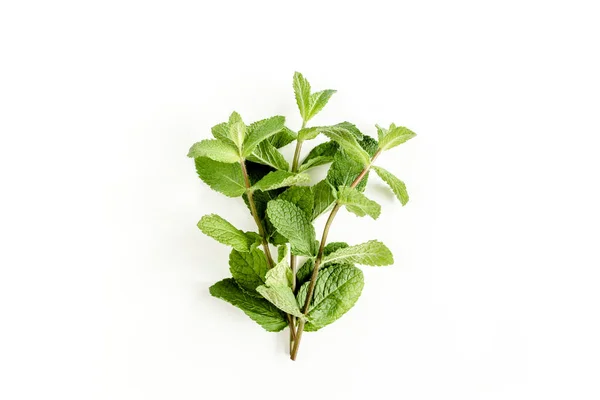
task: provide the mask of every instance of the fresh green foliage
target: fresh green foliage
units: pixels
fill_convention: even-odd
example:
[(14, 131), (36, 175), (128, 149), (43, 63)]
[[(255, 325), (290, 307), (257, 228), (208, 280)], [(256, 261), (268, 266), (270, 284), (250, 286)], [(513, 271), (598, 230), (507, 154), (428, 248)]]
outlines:
[(317, 247), (315, 241), (315, 231), (308, 215), (297, 206), (286, 200), (277, 199), (269, 202), (267, 208), (267, 213), (270, 220), (277, 230), (280, 233), (289, 240), (292, 254), (310, 256), (315, 256)]
[(323, 213), (334, 203), (335, 199), (335, 195), (334, 190), (328, 180), (323, 180), (318, 183), (312, 187), (313, 196), (314, 202), (313, 210), (311, 216), (311, 220), (315, 219)]
[[(330, 89), (313, 92), (307, 79), (296, 71), (293, 80), (293, 91), (302, 121), (295, 131), (285, 126), (284, 116), (268, 117), (247, 125), (238, 112), (232, 112), (227, 121), (213, 126), (211, 130), (213, 138), (199, 141), (189, 149), (188, 156), (194, 160), (198, 176), (212, 189), (229, 197), (242, 197), (256, 226), (256, 231), (244, 232), (216, 214), (205, 215), (198, 223), (199, 230), (231, 249), (229, 259), (230, 278), (219, 281), (209, 288), (211, 294), (237, 307), (267, 331), (278, 332), (289, 326), (293, 331), (290, 336), (290, 356), (296, 358), (303, 331), (316, 331), (332, 323), (349, 311), (360, 297), (364, 284), (363, 272), (356, 265), (380, 266), (393, 264), (393, 254), (383, 243), (374, 240), (351, 246), (344, 242), (327, 242), (327, 237), (336, 215), (342, 207), (359, 216), (379, 217), (382, 207), (365, 193), (370, 170), (374, 169), (404, 206), (409, 199), (404, 183), (387, 170), (374, 165), (379, 156), (416, 136), (409, 129), (391, 124), (388, 129), (377, 126), (377, 140), (363, 133), (353, 124), (346, 121), (326, 126), (308, 126), (308, 122), (324, 109), (335, 90)], [(302, 143), (317, 138), (329, 140), (308, 149), (305, 158), (301, 159)], [(279, 149), (295, 142), (294, 157), (289, 162)], [(326, 213), (325, 225), (318, 237), (313, 225), (314, 221)], [(330, 164), (325, 178), (311, 182), (311, 176), (318, 175), (322, 170), (313, 168)], [(335, 235), (353, 231), (351, 227), (337, 227)]]
[[(360, 296), (364, 285), (364, 280), (362, 271), (354, 266), (342, 265), (334, 265), (321, 271), (317, 279), (313, 297), (308, 310), (307, 317), (310, 322), (306, 324), (305, 330), (310, 331), (315, 331), (333, 322), (338, 319), (350, 309), (356, 302)], [(297, 296), (299, 304), (304, 304), (310, 282), (306, 282), (300, 289)]]
[(207, 139), (196, 143), (191, 147), (188, 153), (188, 157), (194, 158), (203, 157), (207, 157), (213, 160), (228, 163), (235, 163), (240, 161), (240, 156), (237, 149), (230, 144), (216, 139)]
[(240, 252), (234, 249), (230, 252), (229, 261), (230, 271), (237, 284), (248, 293), (252, 295), (256, 295), (255, 291), (257, 287), (265, 283), (268, 269), (268, 265), (266, 257), (263, 251), (258, 249), (254, 249), (249, 252)]
[(338, 189), (338, 202), (346, 206), (347, 210), (361, 217), (367, 215), (375, 219), (379, 217), (381, 210), (381, 206), (374, 201), (369, 199), (362, 193), (356, 189), (347, 186), (343, 186)]
[(289, 164), (284, 157), (275, 146), (270, 143), (269, 141), (265, 140), (257, 146), (252, 154), (248, 156), (248, 160), (275, 168), (277, 170), (289, 170)]
[(372, 240), (365, 243), (340, 249), (335, 251), (324, 258), (324, 264), (333, 263), (348, 262), (372, 266), (380, 266), (393, 264), (393, 256), (390, 250), (382, 243), (376, 240)]
[(293, 83), (296, 100), (300, 113), (304, 121), (307, 122), (315, 116), (326, 105), (330, 98), (336, 91), (334, 90), (324, 90), (319, 92), (311, 93), (311, 87), (308, 81), (298, 71), (294, 75), (294, 79)]
[[(206, 235), (211, 237), (221, 243), (232, 247), (241, 252), (249, 252), (257, 241), (257, 235), (247, 234), (237, 228), (221, 217), (215, 214), (210, 214), (201, 218), (197, 225), (200, 230)], [(260, 236), (258, 236), (258, 239), (260, 243)]]
[(373, 168), (382, 180), (387, 183), (403, 206), (408, 202), (409, 196), (404, 182), (399, 179), (394, 175), (385, 169), (380, 167), (374, 166)]
[(258, 286), (257, 290), (262, 296), (278, 308), (286, 313), (299, 318), (304, 318), (304, 317), (298, 306), (292, 287), (292, 271), (286, 261), (282, 260), (272, 269), (267, 272), (265, 285)]
[(240, 288), (234, 279), (230, 278), (218, 282), (209, 288), (210, 294), (215, 297), (222, 299), (239, 308), (247, 315), (266, 330), (272, 332), (277, 332), (283, 330), (287, 325), (284, 313), (264, 298), (259, 298), (249, 294)]
[(202, 180), (214, 190), (219, 192), (229, 197), (240, 197), (246, 190), (244, 183), (244, 178), (239, 163), (231, 164), (218, 162), (205, 157), (199, 157), (195, 159), (196, 170), (199, 176)]
[(379, 145), (382, 150), (388, 150), (403, 143), (416, 136), (416, 134), (410, 130), (404, 127), (396, 127), (395, 124), (391, 124), (389, 129), (383, 128), (377, 125)]
[(279, 170), (280, 171), (274, 171), (270, 173), (253, 185), (253, 189), (258, 190), (267, 191), (283, 187), (287, 187), (292, 185), (299, 184), (307, 183), (310, 181), (310, 177), (308, 175), (301, 173), (297, 174)]
[(243, 146), (243, 155), (247, 157), (251, 154), (259, 143), (281, 131), (283, 129), (285, 118), (281, 116), (276, 116), (259, 121), (252, 124), (248, 127), (248, 136), (245, 138)]

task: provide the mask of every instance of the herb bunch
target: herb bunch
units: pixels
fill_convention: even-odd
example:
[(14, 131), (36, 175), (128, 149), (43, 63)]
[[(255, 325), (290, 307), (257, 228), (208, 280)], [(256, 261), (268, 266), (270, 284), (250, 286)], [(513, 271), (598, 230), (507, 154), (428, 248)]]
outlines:
[[(236, 306), (267, 331), (278, 332), (289, 326), (291, 359), (295, 361), (304, 331), (316, 331), (339, 319), (357, 302), (364, 284), (363, 272), (354, 265), (380, 266), (393, 264), (392, 252), (377, 239), (355, 245), (339, 242), (327, 242), (328, 234), (336, 215), (342, 207), (360, 217), (367, 216), (377, 220), (381, 210), (381, 205), (363, 195), (371, 169), (387, 184), (403, 206), (409, 199), (404, 183), (390, 172), (373, 164), (381, 154), (416, 136), (411, 130), (392, 124), (387, 128), (376, 125), (378, 140), (362, 133), (351, 123), (343, 122), (330, 126), (307, 126), (309, 121), (325, 107), (335, 90), (312, 92), (310, 83), (297, 71), (292, 79), (295, 97), (303, 122), (297, 133), (286, 127), (284, 116), (275, 116), (246, 125), (237, 112), (233, 112), (227, 121), (214, 126), (212, 130), (213, 139), (202, 140), (191, 147), (188, 156), (194, 159), (198, 175), (210, 188), (230, 197), (242, 197), (257, 226), (257, 232), (243, 232), (216, 214), (205, 215), (197, 224), (201, 231), (221, 243), (233, 247), (228, 260), (232, 277), (218, 282), (209, 288), (211, 294)], [(307, 169), (331, 163), (325, 179), (311, 186)], [(314, 139), (323, 134), (330, 140), (316, 146), (300, 161), (304, 142)], [(278, 149), (295, 141), (295, 150), (291, 166)], [(318, 241), (313, 223), (320, 215), (329, 213), (322, 233)], [(305, 260), (298, 269), (298, 255)]]

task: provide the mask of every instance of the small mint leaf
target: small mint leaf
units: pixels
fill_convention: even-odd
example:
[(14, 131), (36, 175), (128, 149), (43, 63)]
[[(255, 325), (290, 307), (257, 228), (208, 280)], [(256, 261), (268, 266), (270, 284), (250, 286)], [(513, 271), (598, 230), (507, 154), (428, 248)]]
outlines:
[(374, 219), (379, 217), (381, 210), (381, 206), (374, 201), (369, 199), (362, 193), (353, 188), (347, 186), (343, 186), (338, 189), (338, 202), (345, 205), (348, 210), (358, 216), (363, 216), (368, 215)]
[(373, 240), (357, 245), (339, 249), (324, 257), (324, 264), (333, 263), (354, 263), (372, 266), (380, 266), (393, 264), (393, 256), (390, 250), (382, 243), (376, 240)]
[(255, 190), (259, 190), (266, 191), (299, 184), (306, 183), (310, 182), (310, 177), (302, 172), (297, 174), (285, 171), (273, 171), (268, 174), (263, 178), (251, 187)]
[(244, 252), (249, 252), (254, 241), (251, 237), (242, 231), (236, 228), (226, 220), (215, 214), (211, 214), (202, 217), (197, 226), (203, 233), (223, 244), (230, 246), (239, 251)]
[(373, 168), (381, 179), (386, 183), (387, 183), (403, 206), (409, 201), (409, 196), (404, 182), (399, 179), (391, 173), (383, 168), (374, 166)]
[(240, 156), (236, 148), (226, 142), (215, 139), (207, 139), (196, 143), (191, 147), (188, 153), (188, 157), (192, 158), (203, 157), (207, 157), (215, 161), (227, 163), (235, 163), (240, 161)]

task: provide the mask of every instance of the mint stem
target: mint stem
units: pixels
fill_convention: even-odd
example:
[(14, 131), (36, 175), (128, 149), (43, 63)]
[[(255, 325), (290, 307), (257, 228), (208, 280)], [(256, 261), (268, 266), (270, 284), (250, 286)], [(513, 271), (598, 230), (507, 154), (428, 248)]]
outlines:
[(247, 190), (246, 193), (248, 198), (248, 202), (251, 210), (251, 213), (255, 221), (258, 228), (259, 234), (262, 239), (262, 245), (266, 255), (269, 264), (269, 268), (273, 268), (275, 264), (272, 257), (267, 239), (265, 230), (261, 221), (259, 217), (253, 197), (253, 193), (250, 189), (251, 185), (249, 179), (245, 163), (245, 160), (241, 160), (240, 162), (244, 178), (245, 184)]
[[(293, 160), (291, 170), (294, 173), (298, 172), (298, 167), (302, 146), (303, 141), (297, 139)], [(296, 278), (296, 269), (297, 259), (295, 255), (291, 254), (291, 248), (290, 250), (290, 267), (292, 271), (293, 278), (292, 281), (292, 289), (295, 294), (297, 276)], [(290, 356), (293, 349), (295, 337), (295, 330), (294, 323), (297, 319), (293, 316), (291, 316), (290, 331)], [(306, 121), (303, 120), (302, 124), (301, 129), (304, 129), (306, 125)]]
[[(337, 200), (332, 210), (325, 225), (315, 263), (308, 289), (302, 313), (307, 316), (309, 306), (312, 299), (320, 266), (322, 261), (325, 246), (330, 227), (341, 205)], [(305, 324), (305, 320), (299, 320), (298, 327), (295, 337), (296, 337), (292, 351), (290, 356), (291, 360), (296, 360), (297, 354)], [(350, 186), (353, 190), (357, 186), (367, 173), (374, 162), (381, 152), (381, 150), (378, 150), (371, 159), (371, 163), (363, 169)]]

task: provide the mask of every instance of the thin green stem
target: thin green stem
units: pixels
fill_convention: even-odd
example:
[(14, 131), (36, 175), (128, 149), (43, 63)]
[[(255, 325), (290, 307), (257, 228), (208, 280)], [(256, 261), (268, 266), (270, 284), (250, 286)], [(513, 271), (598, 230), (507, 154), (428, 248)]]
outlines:
[[(330, 227), (335, 217), (341, 206), (341, 205), (337, 200), (329, 216), (325, 225), (311, 278), (302, 312), (307, 315), (309, 306), (312, 299), (320, 266), (322, 261), (325, 246)], [(305, 324), (305, 322), (302, 318), (298, 324), (298, 328), (296, 333), (296, 337), (290, 359), (295, 360), (296, 358)], [(355, 188), (368, 172), (372, 164), (382, 151), (378, 150), (371, 159), (371, 163), (365, 167), (352, 183), (350, 187)]]
[(250, 183), (245, 163), (245, 159), (240, 161), (242, 171), (244, 178), (248, 200), (252, 215), (255, 221), (258, 228), (259, 234), (262, 240), (262, 245), (266, 255), (268, 263), (270, 268), (274, 267), (275, 264), (272, 257), (267, 239), (265, 230), (261, 220), (260, 220), (256, 206), (253, 198), (253, 194)]
[[(297, 140), (295, 151), (291, 168), (291, 172), (295, 173), (298, 172), (299, 162), (303, 141)], [(292, 289), (295, 293), (297, 277), (296, 276), (296, 272), (297, 259), (296, 255), (291, 254), (290, 250), (290, 267), (292, 271)], [(293, 348), (295, 336), (294, 325), (295, 320), (296, 322), (296, 317), (292, 316), (291, 318), (290, 331), (290, 355)], [(306, 125), (306, 121), (303, 121), (301, 129), (304, 129)]]

